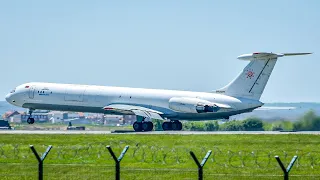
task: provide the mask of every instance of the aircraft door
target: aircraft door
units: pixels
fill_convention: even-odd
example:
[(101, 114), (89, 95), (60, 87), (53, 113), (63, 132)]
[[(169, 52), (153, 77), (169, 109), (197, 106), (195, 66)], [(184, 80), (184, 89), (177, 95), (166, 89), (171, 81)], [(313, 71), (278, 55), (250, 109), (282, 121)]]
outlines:
[(30, 99), (34, 99), (35, 88), (37, 88), (35, 86), (31, 86), (29, 89), (29, 97)]

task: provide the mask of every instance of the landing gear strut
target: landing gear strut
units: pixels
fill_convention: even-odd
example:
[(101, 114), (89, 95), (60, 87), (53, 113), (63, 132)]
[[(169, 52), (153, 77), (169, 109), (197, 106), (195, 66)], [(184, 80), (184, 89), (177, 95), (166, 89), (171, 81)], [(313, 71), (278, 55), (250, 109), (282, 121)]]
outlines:
[(152, 131), (153, 129), (153, 123), (151, 121), (147, 121), (137, 122), (138, 121), (134, 122), (133, 127), (133, 128), (136, 132), (147, 131)]
[(33, 109), (29, 109), (29, 116), (27, 120), (28, 125), (29, 124), (33, 124), (35, 121), (33, 117), (32, 119), (32, 113), (34, 110)]
[(172, 130), (174, 131), (178, 131), (182, 130), (182, 123), (179, 121), (171, 121), (169, 122), (164, 122), (162, 125), (163, 130), (166, 131)]

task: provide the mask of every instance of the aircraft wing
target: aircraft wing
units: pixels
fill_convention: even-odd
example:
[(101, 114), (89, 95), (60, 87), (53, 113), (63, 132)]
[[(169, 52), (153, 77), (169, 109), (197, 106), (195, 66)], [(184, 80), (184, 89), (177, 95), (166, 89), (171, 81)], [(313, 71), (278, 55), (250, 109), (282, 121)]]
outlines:
[(163, 114), (162, 112), (139, 106), (122, 104), (113, 104), (103, 107), (104, 110), (121, 114), (134, 115), (140, 116), (152, 119), (154, 119), (165, 120), (159, 115)]

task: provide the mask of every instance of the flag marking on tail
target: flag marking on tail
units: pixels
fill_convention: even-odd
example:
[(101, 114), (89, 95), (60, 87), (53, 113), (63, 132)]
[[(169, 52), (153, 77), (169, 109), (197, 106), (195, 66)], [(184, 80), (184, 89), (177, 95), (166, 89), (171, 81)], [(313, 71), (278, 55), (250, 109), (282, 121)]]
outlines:
[(247, 71), (246, 75), (248, 76), (245, 78), (250, 78), (250, 79), (254, 77), (254, 73), (252, 69), (245, 70)]

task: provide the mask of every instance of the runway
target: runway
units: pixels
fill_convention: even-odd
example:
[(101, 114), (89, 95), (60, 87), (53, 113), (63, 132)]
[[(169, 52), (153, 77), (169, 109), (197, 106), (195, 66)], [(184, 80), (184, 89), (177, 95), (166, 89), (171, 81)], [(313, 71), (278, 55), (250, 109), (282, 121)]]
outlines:
[(106, 135), (115, 134), (119, 135), (124, 134), (140, 134), (157, 135), (161, 134), (178, 135), (206, 135), (210, 134), (215, 135), (239, 134), (245, 134), (262, 135), (260, 134), (269, 135), (290, 134), (305, 134), (320, 135), (320, 131), (307, 131), (291, 132), (269, 131), (161, 131), (139, 132), (130, 132), (132, 131), (127, 132), (101, 131), (81, 131), (69, 130), (71, 131), (63, 130), (0, 130), (0, 134), (99, 134)]

